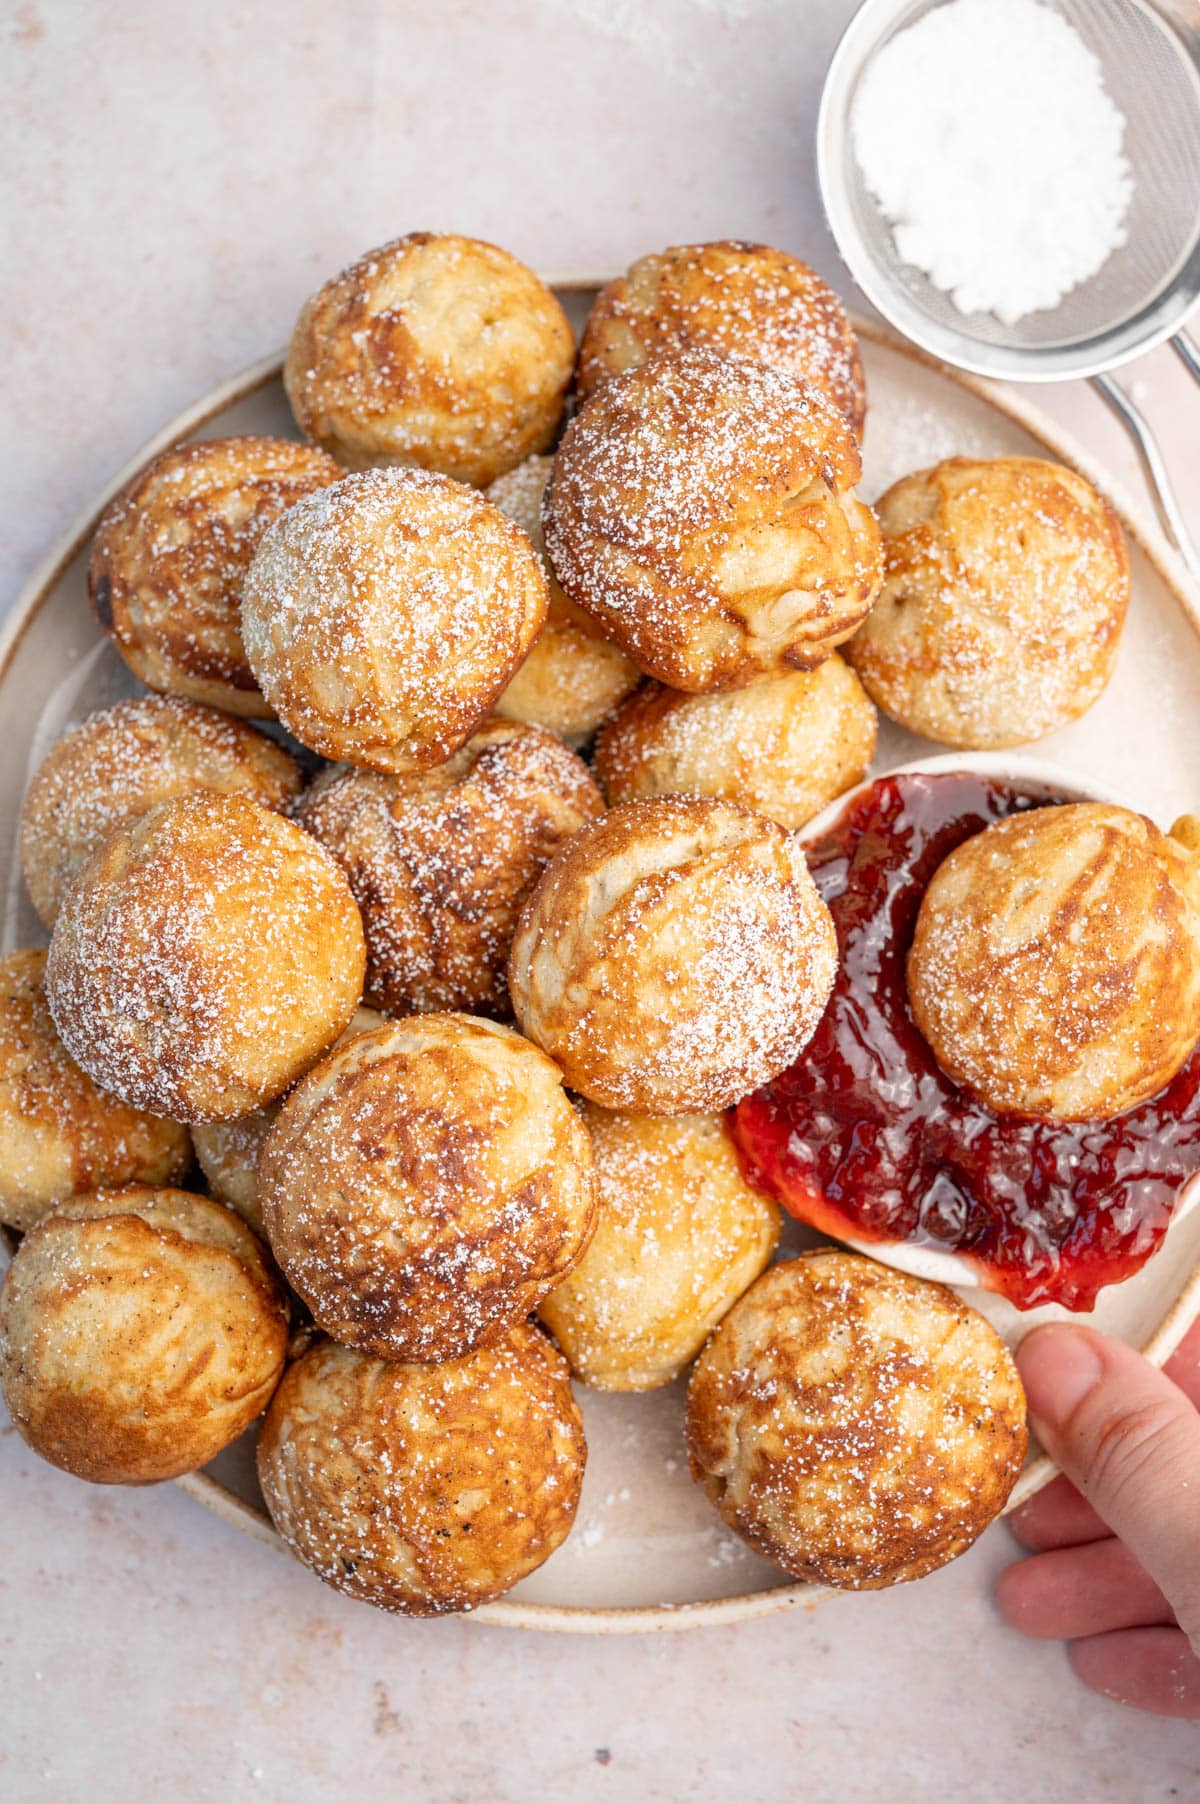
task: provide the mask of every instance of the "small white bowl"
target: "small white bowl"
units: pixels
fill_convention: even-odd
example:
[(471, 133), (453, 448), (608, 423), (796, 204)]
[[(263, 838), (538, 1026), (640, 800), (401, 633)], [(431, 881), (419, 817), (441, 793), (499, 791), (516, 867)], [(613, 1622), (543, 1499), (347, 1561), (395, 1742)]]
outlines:
[[(1019, 783), (1073, 801), (1101, 802), (1142, 812), (1137, 801), (1098, 783), (1082, 783), (1077, 773), (1066, 771), (1045, 760), (1011, 753), (952, 752), (900, 764), (872, 775), (842, 795), (800, 829), (798, 837), (806, 843), (819, 839), (837, 822), (846, 807), (883, 777), (899, 774), (965, 771), (984, 777)], [(956, 1254), (905, 1241), (845, 1239), (842, 1243), (856, 1251), (909, 1274), (959, 1288), (984, 1289), (976, 1264)], [(1200, 1172), (1180, 1190), (1167, 1232), (1171, 1234), (1200, 1198)]]

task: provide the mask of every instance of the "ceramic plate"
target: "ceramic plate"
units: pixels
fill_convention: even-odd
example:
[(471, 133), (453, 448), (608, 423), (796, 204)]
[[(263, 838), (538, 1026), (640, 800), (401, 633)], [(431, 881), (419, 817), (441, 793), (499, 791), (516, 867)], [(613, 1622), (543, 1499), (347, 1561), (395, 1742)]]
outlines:
[[(1074, 465), (1107, 490), (1120, 510), (1130, 542), (1134, 602), (1115, 680), (1086, 718), (1037, 746), (1037, 755), (1082, 792), (1117, 793), (1167, 825), (1184, 810), (1200, 808), (1200, 605), (1155, 531), (1139, 521), (1082, 452), (1032, 409), (976, 381), (962, 379), (866, 326), (860, 328), (870, 396), (862, 493), (871, 500), (896, 477), (950, 454), (1043, 454)], [(663, 1631), (750, 1618), (832, 1594), (793, 1583), (727, 1533), (689, 1477), (682, 1442), (683, 1384), (628, 1397), (581, 1390), (589, 1448), (587, 1474), (575, 1529), (560, 1551), (505, 1599), (477, 1611), (478, 1619), (509, 1626), (580, 1632)], [(294, 435), (275, 357), (234, 378), (163, 429), (95, 501), (61, 542), (10, 613), (0, 636), (0, 695), (6, 750), (0, 769), (0, 857), (6, 877), (1, 920), (4, 951), (46, 938), (21, 890), (15, 852), (19, 806), (29, 774), (69, 723), (138, 688), (93, 621), (85, 596), (86, 550), (98, 513), (115, 489), (153, 453), (179, 440), (244, 432)], [(1175, 1225), (1160, 1253), (1136, 1278), (1102, 1295), (1092, 1320), (1165, 1360), (1200, 1309), (1200, 1209)], [(280, 1549), (254, 1484), (252, 1438), (246, 1437), (206, 1470), (180, 1481), (193, 1496), (263, 1542)], [(875, 767), (880, 771), (927, 756), (935, 748), (884, 723)], [(1048, 1309), (1025, 1316), (975, 1290), (964, 1293), (1013, 1340)], [(578, 323), (590, 302), (595, 282), (572, 278), (555, 284)], [(1014, 1497), (1027, 1497), (1051, 1472), (1034, 1456)], [(794, 1224), (785, 1237), (785, 1251), (816, 1240)]]

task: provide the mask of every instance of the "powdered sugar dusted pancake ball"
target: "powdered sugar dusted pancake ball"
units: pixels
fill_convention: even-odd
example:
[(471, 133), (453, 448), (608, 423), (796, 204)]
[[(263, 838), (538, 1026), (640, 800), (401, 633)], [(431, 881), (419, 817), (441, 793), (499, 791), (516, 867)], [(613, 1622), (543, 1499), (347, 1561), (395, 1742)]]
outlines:
[(719, 1115), (686, 1115), (664, 1120), (605, 1111), (584, 1103), (581, 1110), (593, 1145), (600, 1199), (596, 1233), (576, 1270), (543, 1301), (538, 1312), (582, 1381), (610, 1391), (642, 1391), (671, 1382), (697, 1354), (717, 1322), (770, 1261), (780, 1236), (779, 1208), (745, 1181), (732, 1142)]
[[(262, 1212), (258, 1191), (257, 1167), (262, 1147), (279, 1111), (281, 1100), (262, 1110), (228, 1121), (193, 1124), (191, 1136), (196, 1156), (213, 1197), (236, 1211), (256, 1233), (263, 1233)], [(384, 1016), (374, 1009), (360, 1007), (336, 1045), (340, 1046), (359, 1033), (367, 1032), (385, 1024)]]
[(745, 802), (785, 827), (796, 829), (865, 775), (875, 751), (877, 724), (875, 710), (854, 673), (835, 652), (812, 672), (795, 672), (741, 689), (693, 697), (649, 681), (627, 700), (601, 732), (595, 750), (595, 768), (610, 804), (665, 793), (696, 793)]
[(395, 776), (343, 767), (324, 774), (305, 794), (295, 818), (339, 860), (361, 909), (367, 944), (366, 998), (393, 1016), (455, 1008), (494, 1015), (508, 1013), (506, 962), (520, 909), (554, 851), (585, 823), (603, 813), (603, 800), (584, 763), (552, 734), (517, 722), (491, 719), (442, 766), (413, 776)]
[(269, 716), (273, 710), (260, 694), (242, 644), (240, 629), (241, 590), (247, 567), (266, 529), (301, 497), (337, 481), (344, 472), (322, 451), (291, 440), (248, 436), (189, 444), (164, 452), (143, 469), (106, 509), (96, 533), (87, 577), (94, 612), (134, 674), (150, 688), (186, 696), (241, 715)]
[(77, 1197), (61, 1203), (27, 1235), (13, 1259), (0, 1294), (0, 1388), (18, 1431), (43, 1458), (77, 1476), (101, 1483), (145, 1484), (172, 1478), (202, 1466), (246, 1429), (267, 1403), (283, 1370), (289, 1325), (286, 1298), (264, 1250), (238, 1217), (211, 1200), (178, 1190), (135, 1186)]
[[(546, 623), (519, 669), (494, 706), (498, 714), (547, 728), (575, 747), (586, 742), (640, 680), (640, 672), (616, 646), (602, 636), (598, 622), (567, 598), (548, 566), (549, 603)], [(553, 459), (539, 456), (531, 458), (489, 486), (487, 498), (518, 524), (544, 559), (541, 507)]]
[(845, 417), (855, 434), (861, 436), (866, 410), (865, 383), (855, 335), (839, 298), (810, 267), (781, 251), (737, 239), (674, 247), (642, 258), (600, 292), (586, 322), (577, 365), (577, 388), (584, 398), (612, 376), (643, 363), (652, 355), (699, 346), (725, 356), (739, 356), (791, 371), (819, 388)]
[(1077, 473), (1041, 459), (1010, 457), (984, 461), (955, 457), (899, 481), (875, 504), (884, 535), (885, 577), (880, 599), (846, 650), (869, 693), (883, 711), (915, 732), (959, 748), (1000, 748), (1035, 740), (1074, 721), (1096, 701), (1112, 675), (1128, 604), (1130, 572), (1121, 529), (1110, 505)]
[(949, 1291), (852, 1254), (823, 1249), (771, 1267), (730, 1311), (696, 1364), (689, 1388), (686, 1429), (691, 1470), (728, 1526), (759, 1553), (799, 1580), (856, 1589), (875, 1589), (922, 1577), (963, 1553), (1002, 1509), (1024, 1460), (1027, 1441), (1024, 1394), (1012, 1358), (988, 1322)]
[(1104, 804), (1080, 803), (1012, 815), (966, 841), (937, 868), (922, 901), (908, 964), (908, 989), (914, 1017), (946, 1073), (997, 1112), (1070, 1120), (1109, 1119), (1149, 1099), (1175, 1075), (1200, 1039), (1200, 822), (1186, 816), (1168, 837), (1142, 815)]
[(0, 959), (0, 1223), (26, 1232), (55, 1204), (76, 1193), (131, 1183), (168, 1184), (184, 1176), (192, 1163), (188, 1131), (179, 1124), (142, 1113), (101, 1092), (69, 1056), (54, 1027), (45, 998), (43, 981), (46, 953), (39, 949), (12, 953)]
[(523, 911), (510, 955), (509, 978), (514, 1011), (523, 1031), (555, 1059), (570, 1087), (603, 1107), (661, 1116), (727, 1107), (792, 1063), (815, 1030), (833, 985), (837, 949), (831, 918), (809, 875), (802, 846), (775, 823), (732, 803), (689, 796), (667, 796), (626, 804), (586, 827), (556, 855)]
[(533, 272), (505, 251), (467, 236), (417, 232), (371, 251), (328, 282), (305, 304), (296, 326), (284, 369), (284, 385), (300, 428), (350, 468), (387, 463), (417, 465), (482, 486), (551, 443), (561, 415), (574, 357), (574, 336), (558, 300)]
[(280, 718), (301, 742), (325, 757), (401, 774), (426, 769), (444, 760), (470, 736), (523, 659), (546, 619), (547, 585), (541, 562), (524, 534), (483, 496), (445, 477), (416, 470), (363, 471), (298, 505), (267, 534), (248, 572), (243, 599), (243, 633), (255, 674)]
[(574, 1520), (586, 1458), (584, 1431), (564, 1360), (534, 1327), (521, 1323), (489, 1347), (439, 1365), (383, 1362), (323, 1339), (289, 1367), (264, 1421), (258, 1448), (258, 1477), (274, 1525), (297, 1557), (329, 1585), (347, 1595), (406, 1616), (426, 1616), (472, 1609), (499, 1596), (543, 1563), (567, 1536)]
[(875, 598), (882, 574), (881, 538), (874, 517), (852, 492), (862, 470), (858, 446), (844, 419), (814, 388), (789, 372), (697, 349), (658, 357), (605, 384), (586, 402), (565, 433), (546, 494), (543, 529), (552, 567), (568, 596), (591, 613), (643, 671), (674, 688), (695, 692), (737, 687), (793, 669), (812, 668), (859, 626)]
[(322, 1328), (339, 1341), (386, 1359), (440, 1361), (497, 1340), (572, 1269), (591, 1236), (597, 1205), (588, 1134), (563, 1093), (561, 1075), (551, 1061), (511, 1029), (466, 1015), (416, 1016), (357, 1038), (309, 1073), (281, 1109), (259, 1159), (259, 1186), (266, 1230), (281, 1267)]
[(342, 1033), (360, 999), (365, 960), (361, 921), (344, 876), (332, 857), (298, 826), (242, 796), (200, 794), (165, 802), (108, 837), (69, 890), (55, 927), (45, 975), (50, 1010), (67, 1049), (98, 1085), (137, 1107), (190, 1122), (243, 1116), (284, 1091)]
[(304, 776), (295, 758), (277, 742), (250, 725), (195, 702), (168, 696), (141, 696), (92, 713), (60, 740), (41, 764), (28, 789), (22, 811), (20, 849), (23, 873), (33, 905), (46, 925), (53, 927), (66, 887), (114, 827), (124, 825), (161, 801), (196, 792), (244, 793), (265, 806), (284, 810), (300, 791)]

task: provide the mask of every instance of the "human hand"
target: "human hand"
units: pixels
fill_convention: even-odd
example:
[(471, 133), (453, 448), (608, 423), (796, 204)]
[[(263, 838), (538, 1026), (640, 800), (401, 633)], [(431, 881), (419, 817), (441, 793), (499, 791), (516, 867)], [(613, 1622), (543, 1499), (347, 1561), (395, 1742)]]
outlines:
[(1125, 1344), (1071, 1323), (1034, 1329), (1016, 1354), (1027, 1393), (1032, 1427), (1064, 1473), (1011, 1517), (1012, 1531), (1031, 1555), (1009, 1568), (999, 1582), (998, 1603), (1011, 1623), (1030, 1636), (1069, 1640), (1071, 1664), (1083, 1682), (1109, 1698), (1164, 1715), (1200, 1719), (1200, 1321), (1162, 1372)]

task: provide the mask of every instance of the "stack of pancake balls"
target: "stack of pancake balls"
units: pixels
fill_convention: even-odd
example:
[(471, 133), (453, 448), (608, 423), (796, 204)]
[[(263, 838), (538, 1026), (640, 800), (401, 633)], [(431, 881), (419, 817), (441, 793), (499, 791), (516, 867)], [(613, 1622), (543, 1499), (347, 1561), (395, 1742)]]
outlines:
[(923, 1575), (963, 1551), (1004, 1504), (1026, 1451), (1024, 1398), (1009, 1353), (988, 1324), (950, 1292), (832, 1246), (773, 1264), (782, 1217), (743, 1175), (722, 1112), (795, 1061), (821, 1018), (836, 970), (836, 938), (795, 830), (865, 775), (875, 749), (876, 709), (950, 747), (1004, 747), (1048, 733), (1088, 708), (1111, 674), (1128, 595), (1126, 558), (1111, 510), (1077, 474), (1030, 458), (952, 459), (898, 481), (873, 510), (856, 496), (867, 397), (855, 338), (839, 300), (808, 267), (777, 250), (731, 240), (645, 256), (597, 297), (579, 347), (556, 296), (509, 253), (464, 236), (414, 233), (370, 253), (320, 288), (299, 314), (283, 377), (302, 441), (247, 437), (187, 443), (158, 455), (105, 510), (90, 557), (91, 606), (147, 693), (93, 713), (66, 734), (31, 780), (22, 820), (23, 875), (51, 943), (0, 959), (0, 1211), (19, 1238), (0, 1299), (0, 1382), (17, 1430), (47, 1460), (93, 1482), (147, 1484), (197, 1469), (262, 1415), (257, 1464), (270, 1517), (297, 1556), (337, 1590), (409, 1616), (465, 1610), (498, 1596), (545, 1561), (571, 1531), (587, 1450), (573, 1385), (645, 1391), (692, 1369), (685, 1434), (693, 1473), (729, 1526), (795, 1578), (874, 1588)]

